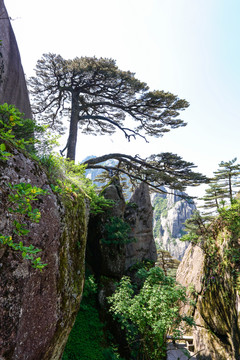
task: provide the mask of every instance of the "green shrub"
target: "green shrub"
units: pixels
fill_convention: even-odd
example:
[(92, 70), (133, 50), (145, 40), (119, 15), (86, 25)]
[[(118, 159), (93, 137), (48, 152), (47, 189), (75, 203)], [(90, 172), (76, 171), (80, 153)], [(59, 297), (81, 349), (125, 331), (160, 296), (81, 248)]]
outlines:
[(21, 183), (13, 185), (9, 183), (8, 186), (10, 192), (8, 196), (8, 204), (9, 206), (8, 211), (14, 215), (13, 223), (13, 233), (10, 235), (6, 235), (0, 234), (0, 243), (7, 246), (16, 251), (20, 251), (23, 258), (31, 261), (31, 265), (35, 268), (42, 270), (47, 264), (42, 263), (41, 258), (37, 257), (37, 253), (41, 252), (41, 249), (35, 248), (31, 243), (28, 247), (23, 245), (22, 238), (27, 235), (30, 231), (24, 221), (29, 220), (34, 223), (38, 223), (41, 217), (41, 213), (38, 209), (33, 207), (33, 202), (37, 200), (39, 196), (46, 195), (47, 191), (32, 185), (28, 183)]
[(105, 232), (105, 237), (101, 239), (101, 242), (108, 245), (113, 244), (126, 244), (137, 240), (132, 237), (130, 237), (131, 228), (129, 224), (127, 223), (122, 219), (119, 217), (115, 216), (109, 218), (105, 225), (104, 234)]
[(110, 310), (121, 325), (126, 331), (128, 343), (132, 353), (132, 359), (136, 359), (161, 360), (166, 358), (166, 336), (168, 332), (177, 337), (180, 335), (179, 329), (182, 321), (185, 321), (190, 325), (194, 324), (192, 318), (180, 315), (181, 302), (187, 302), (186, 291), (184, 287), (177, 284), (174, 279), (164, 275), (163, 269), (157, 268), (152, 268), (148, 271), (144, 269), (139, 270), (139, 276), (145, 281), (140, 291), (136, 294), (132, 285), (129, 277), (124, 276), (121, 280), (120, 285), (112, 296), (108, 298), (109, 302), (111, 306)]

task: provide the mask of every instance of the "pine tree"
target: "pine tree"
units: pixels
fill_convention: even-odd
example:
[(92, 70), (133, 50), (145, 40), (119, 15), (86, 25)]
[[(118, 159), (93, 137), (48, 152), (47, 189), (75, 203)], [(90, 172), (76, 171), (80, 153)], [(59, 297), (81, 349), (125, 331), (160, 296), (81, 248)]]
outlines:
[(240, 164), (236, 164), (237, 158), (234, 158), (234, 159), (227, 162), (223, 162), (223, 160), (219, 165), (219, 169), (215, 172), (214, 173), (215, 175), (214, 180), (218, 183), (219, 187), (224, 193), (224, 197), (230, 199), (230, 202), (232, 202), (234, 196), (237, 192), (238, 189), (240, 185)]
[[(171, 129), (187, 125), (179, 117), (179, 112), (188, 107), (190, 103), (168, 92), (160, 91), (150, 91), (147, 84), (137, 79), (134, 73), (120, 70), (113, 59), (90, 57), (84, 57), (67, 60), (58, 55), (49, 53), (44, 55), (36, 64), (36, 76), (29, 79), (33, 103), (33, 111), (54, 128), (61, 128), (62, 119), (70, 120), (68, 141), (66, 147), (69, 160), (75, 160), (78, 127), (84, 133), (91, 134), (112, 134), (119, 130), (123, 132), (128, 141), (139, 136), (147, 140), (146, 136), (160, 137)], [(126, 119), (132, 119), (132, 126), (125, 126)]]
[(224, 195), (225, 197), (225, 192), (216, 181), (212, 180), (209, 185), (209, 188), (206, 189), (204, 198), (199, 199), (204, 201), (204, 205), (202, 206), (200, 206), (206, 210), (209, 210), (209, 212), (204, 214), (208, 215), (214, 213), (215, 211), (219, 209), (223, 201)]
[[(69, 119), (69, 134), (66, 146), (61, 153), (67, 150), (66, 158), (75, 161), (78, 128), (84, 133), (96, 135), (112, 134), (118, 131), (122, 132), (128, 141), (135, 138), (140, 137), (146, 140), (148, 136), (159, 137), (170, 130), (187, 125), (184, 121), (179, 118), (180, 111), (185, 110), (189, 105), (187, 101), (179, 98), (171, 93), (158, 90), (150, 91), (147, 84), (137, 79), (134, 73), (120, 70), (113, 59), (89, 57), (84, 57), (67, 60), (58, 55), (49, 53), (44, 55), (37, 63), (36, 70), (36, 76), (30, 78), (29, 83), (31, 90), (34, 113), (40, 121), (47, 123), (55, 130), (62, 131), (62, 121), (67, 122)], [(128, 177), (131, 183), (138, 183), (143, 181), (156, 190), (161, 190), (164, 185), (182, 191), (188, 186), (195, 186), (207, 181), (206, 177), (201, 174), (193, 172), (194, 164), (183, 160), (177, 155), (170, 153), (165, 153), (153, 155), (145, 159), (124, 154), (113, 153), (84, 161), (87, 169), (99, 169), (106, 170), (108, 174)], [(110, 166), (101, 163), (110, 160), (116, 160), (116, 165)]]

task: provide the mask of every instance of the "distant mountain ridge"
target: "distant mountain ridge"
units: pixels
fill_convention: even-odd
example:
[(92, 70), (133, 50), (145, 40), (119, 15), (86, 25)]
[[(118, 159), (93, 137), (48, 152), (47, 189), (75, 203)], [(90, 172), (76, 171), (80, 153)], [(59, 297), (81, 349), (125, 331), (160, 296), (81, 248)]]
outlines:
[(186, 220), (190, 218), (196, 209), (196, 206), (193, 201), (186, 200), (179, 196), (180, 192), (173, 190), (173, 194), (163, 194), (155, 193), (152, 197), (152, 203), (154, 208), (153, 217), (153, 227), (154, 237), (156, 242), (162, 250), (167, 250), (175, 259), (181, 260), (189, 244), (185, 242), (180, 241), (180, 239), (184, 234), (184, 224)]

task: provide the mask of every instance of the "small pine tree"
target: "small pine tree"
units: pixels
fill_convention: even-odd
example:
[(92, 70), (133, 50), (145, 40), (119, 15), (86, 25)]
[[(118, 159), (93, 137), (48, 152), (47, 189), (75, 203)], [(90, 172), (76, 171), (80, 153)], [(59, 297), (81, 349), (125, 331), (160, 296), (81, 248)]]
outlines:
[(206, 189), (204, 198), (199, 199), (204, 201), (204, 205), (201, 207), (208, 211), (204, 214), (208, 215), (212, 214), (216, 210), (218, 210), (223, 202), (224, 197), (225, 195), (225, 191), (221, 188), (217, 182), (214, 181), (210, 183), (209, 188)]
[(219, 185), (219, 186), (225, 193), (225, 197), (230, 199), (230, 202), (232, 202), (233, 198), (237, 191), (237, 189), (240, 185), (240, 164), (236, 164), (237, 158), (234, 158), (234, 159), (227, 162), (223, 162), (223, 161), (219, 164), (219, 168), (215, 173), (214, 171), (215, 176), (215, 180)]
[(226, 200), (228, 200), (232, 203), (234, 197), (239, 190), (240, 182), (240, 164), (236, 164), (237, 157), (232, 160), (227, 162), (222, 161), (219, 165), (219, 169), (214, 172), (215, 176), (210, 182), (209, 188), (207, 189), (204, 197), (199, 200), (204, 200), (204, 205), (201, 207), (207, 210), (211, 210), (205, 213), (206, 216), (212, 214), (226, 204)]

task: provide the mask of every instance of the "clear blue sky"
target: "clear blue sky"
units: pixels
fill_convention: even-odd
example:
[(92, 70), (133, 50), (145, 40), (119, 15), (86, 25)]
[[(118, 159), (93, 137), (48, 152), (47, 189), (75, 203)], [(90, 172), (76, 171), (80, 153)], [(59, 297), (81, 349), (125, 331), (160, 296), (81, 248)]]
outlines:
[(110, 57), (116, 60), (120, 69), (133, 71), (140, 80), (144, 81), (153, 89), (169, 91), (190, 102), (190, 107), (182, 113), (182, 118), (188, 123), (187, 127), (173, 130), (162, 138), (155, 140), (151, 138), (150, 144), (145, 144), (142, 139), (128, 144), (121, 132), (114, 137), (97, 137), (92, 138), (80, 135), (78, 145), (79, 160), (88, 155), (115, 152), (124, 152), (143, 156), (166, 151), (176, 153), (186, 160), (194, 162), (204, 174), (211, 175), (217, 168), (220, 161), (227, 161), (237, 157), (240, 163), (239, 133), (240, 127), (239, 103), (240, 93), (240, 0), (86, 0), (43, 0), (39, 1), (27, 0), (4, 0), (10, 17), (14, 19), (12, 23), (18, 43), (26, 76), (31, 76), (37, 61), (43, 53), (50, 52), (60, 54), (66, 58), (85, 56)]

